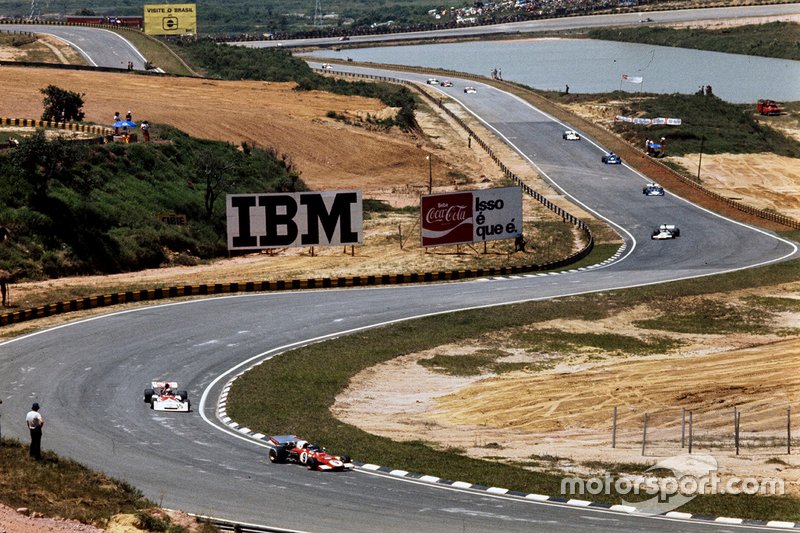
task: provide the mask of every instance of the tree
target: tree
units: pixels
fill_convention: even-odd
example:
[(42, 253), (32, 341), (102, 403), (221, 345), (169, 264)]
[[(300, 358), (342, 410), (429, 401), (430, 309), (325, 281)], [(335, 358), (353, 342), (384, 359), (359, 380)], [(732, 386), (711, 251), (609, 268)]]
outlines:
[(230, 189), (234, 184), (236, 180), (235, 172), (230, 172), (236, 168), (236, 163), (227, 160), (220, 154), (210, 149), (198, 151), (194, 161), (195, 171), (199, 182), (204, 184), (205, 188), (204, 201), (205, 215), (208, 220), (212, 219), (216, 202), (220, 195)]
[(83, 98), (86, 95), (62, 89), (54, 85), (50, 85), (46, 88), (39, 91), (46, 96), (43, 100), (44, 110), (41, 120), (48, 121), (64, 122), (73, 121), (81, 122), (86, 114), (81, 109), (84, 103)]
[(78, 160), (79, 156), (77, 147), (61, 137), (51, 141), (47, 140), (43, 130), (39, 129), (35, 133), (21, 141), (19, 145), (11, 154), (11, 160), (20, 174), (31, 187), (35, 203), (40, 203), (46, 198), (51, 181), (56, 180), (64, 182), (69, 182), (71, 178), (71, 169), (74, 162)]

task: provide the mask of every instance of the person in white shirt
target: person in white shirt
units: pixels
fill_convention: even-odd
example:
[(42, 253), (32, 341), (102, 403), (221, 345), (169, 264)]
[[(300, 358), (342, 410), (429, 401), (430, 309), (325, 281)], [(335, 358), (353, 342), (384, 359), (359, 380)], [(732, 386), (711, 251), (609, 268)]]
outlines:
[(38, 412), (40, 407), (38, 403), (33, 403), (31, 410), (26, 417), (26, 423), (31, 435), (31, 442), (29, 452), (31, 457), (36, 460), (41, 460), (41, 446), (42, 428), (44, 424), (43, 416)]

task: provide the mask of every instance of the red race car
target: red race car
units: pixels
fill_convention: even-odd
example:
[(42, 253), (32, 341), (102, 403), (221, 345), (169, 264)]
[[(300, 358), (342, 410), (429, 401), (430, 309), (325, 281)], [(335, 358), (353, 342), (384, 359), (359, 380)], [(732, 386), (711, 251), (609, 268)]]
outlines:
[(336, 471), (350, 470), (355, 468), (349, 456), (336, 456), (328, 454), (325, 449), (294, 435), (280, 435), (270, 437), (270, 441), (273, 446), (269, 451), (269, 460), (273, 463), (293, 462), (305, 465), (309, 470)]

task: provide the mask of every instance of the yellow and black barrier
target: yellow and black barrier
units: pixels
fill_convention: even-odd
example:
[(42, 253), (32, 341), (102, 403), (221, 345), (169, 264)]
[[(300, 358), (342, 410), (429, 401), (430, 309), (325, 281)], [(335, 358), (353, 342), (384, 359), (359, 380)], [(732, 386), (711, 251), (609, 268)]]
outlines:
[(4, 326), (65, 313), (123, 304), (195, 296), (207, 296), (223, 294), (255, 292), (290, 291), (310, 289), (327, 289), (441, 282), (462, 280), (486, 277), (510, 275), (557, 269), (573, 263), (591, 253), (593, 243), (591, 242), (581, 250), (564, 259), (548, 263), (519, 266), (511, 266), (424, 272), (350, 276), (327, 278), (315, 278), (266, 281), (253, 281), (192, 285), (184, 285), (122, 292), (84, 297), (42, 306), (0, 314), (0, 326)]
[(20, 118), (0, 117), (0, 126), (7, 126), (33, 128), (43, 128), (86, 133), (100, 136), (102, 138), (113, 134), (114, 130), (111, 128), (95, 125), (82, 124), (73, 122), (62, 122)]

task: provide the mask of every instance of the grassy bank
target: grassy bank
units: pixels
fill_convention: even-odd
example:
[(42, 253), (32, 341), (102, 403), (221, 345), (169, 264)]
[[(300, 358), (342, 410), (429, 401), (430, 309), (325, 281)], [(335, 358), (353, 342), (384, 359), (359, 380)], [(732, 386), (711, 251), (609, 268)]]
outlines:
[[(152, 143), (92, 145), (75, 144), (63, 139), (47, 140), (41, 130), (21, 140), (19, 147), (0, 155), (0, 224), (10, 229), (15, 238), (0, 249), (0, 262), (7, 271), (23, 273), (28, 280), (85, 274), (122, 272), (161, 266), (173, 252), (178, 253), (180, 264), (191, 265), (198, 259), (226, 256), (224, 194), (257, 190), (268, 192), (305, 190), (295, 169), (272, 151), (249, 147), (243, 151), (227, 143), (195, 139), (169, 126), (152, 125)], [(168, 224), (162, 221), (162, 213), (184, 215), (184, 225)]]
[[(794, 261), (757, 269), (717, 276), (711, 285), (705, 278), (628, 290), (448, 314), (429, 319), (415, 320), (356, 334), (292, 351), (253, 369), (237, 381), (228, 398), (228, 413), (236, 421), (265, 434), (298, 433), (363, 462), (370, 462), (451, 479), (530, 492), (559, 495), (560, 475), (530, 472), (515, 466), (478, 460), (459, 455), (458, 450), (443, 450), (422, 441), (400, 443), (372, 435), (332, 417), (329, 410), (336, 396), (359, 371), (399, 356), (478, 337), (485, 333), (558, 319), (598, 320), (640, 304), (666, 304), (680, 296), (696, 296), (795, 281), (800, 277), (800, 262)], [(680, 510), (687, 512), (761, 519), (800, 520), (800, 501), (789, 498), (762, 498), (726, 495), (698, 497)], [(731, 321), (746, 321), (757, 328), (759, 313), (766, 317), (768, 309), (780, 304), (768, 300), (752, 316), (730, 315), (723, 319), (719, 309), (698, 307), (691, 311), (696, 316), (713, 315), (721, 318), (708, 322), (705, 333), (725, 332)], [(299, 395), (305, 399), (301, 406), (286, 402), (284, 398)], [(597, 496), (599, 502), (619, 503), (619, 496)], [(631, 350), (650, 350), (650, 346), (631, 346)], [(572, 337), (569, 341), (578, 344), (587, 341)], [(486, 362), (465, 361), (467, 366)], [(593, 338), (588, 342), (607, 342)]]
[(197, 75), (197, 73), (176, 54), (169, 45), (153, 37), (138, 31), (132, 30), (113, 30), (117, 33), (132, 43), (153, 66), (161, 69), (168, 74), (185, 75)]
[(27, 445), (15, 440), (3, 439), (0, 442), (0, 501), (13, 508), (26, 507), (47, 516), (57, 516), (103, 527), (114, 514), (131, 513), (156, 506), (129, 484), (90, 470), (76, 462), (61, 458), (51, 452), (44, 451), (42, 461), (32, 461), (28, 456)]
[(622, 28), (599, 28), (589, 30), (588, 37), (596, 39), (651, 44), (655, 45), (715, 51), (783, 59), (800, 60), (800, 24), (791, 22), (772, 22), (763, 24), (738, 26), (715, 29), (685, 28), (677, 29), (653, 25)]

